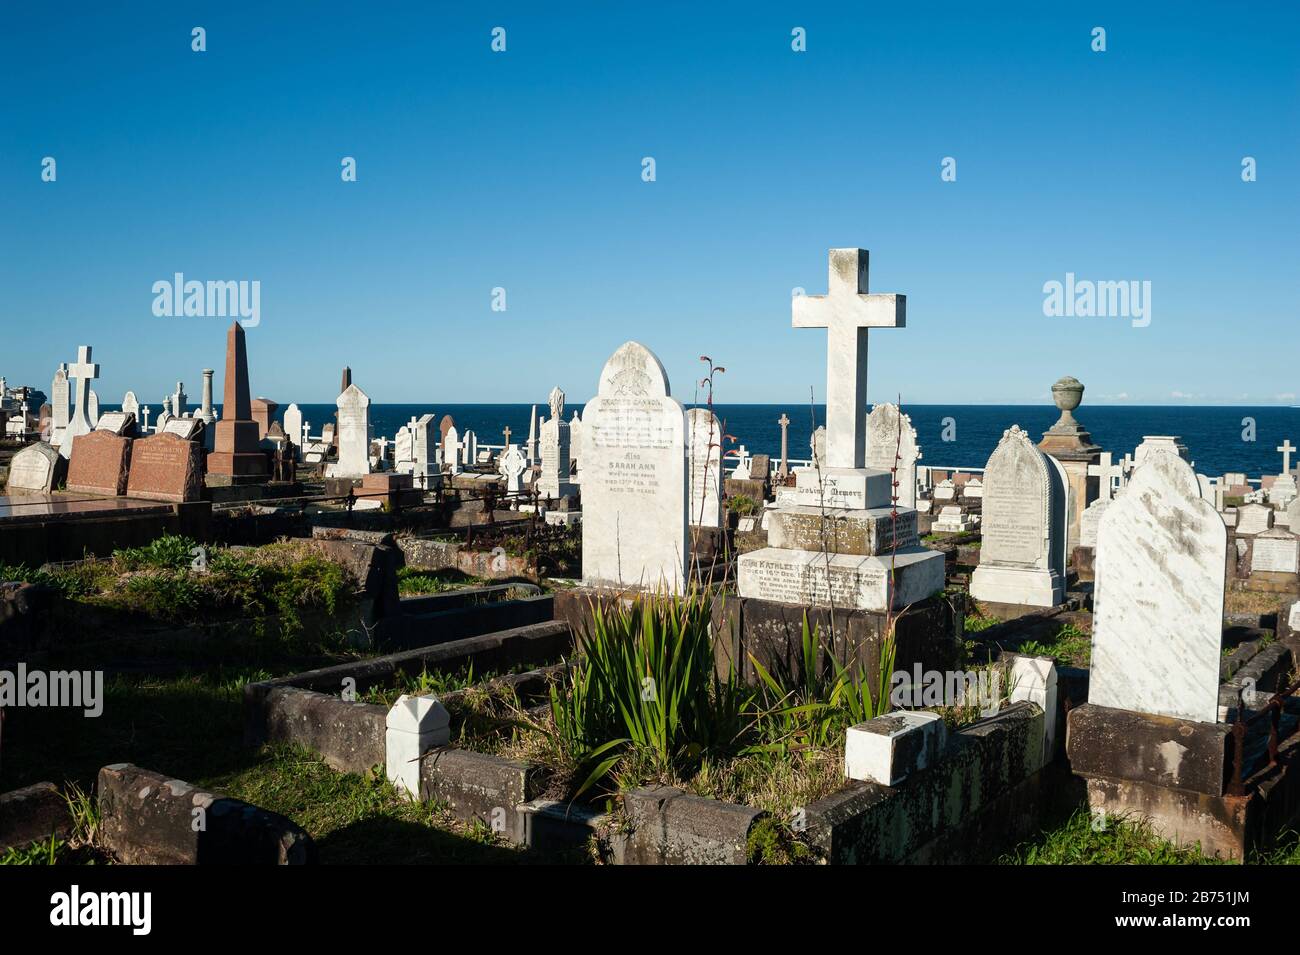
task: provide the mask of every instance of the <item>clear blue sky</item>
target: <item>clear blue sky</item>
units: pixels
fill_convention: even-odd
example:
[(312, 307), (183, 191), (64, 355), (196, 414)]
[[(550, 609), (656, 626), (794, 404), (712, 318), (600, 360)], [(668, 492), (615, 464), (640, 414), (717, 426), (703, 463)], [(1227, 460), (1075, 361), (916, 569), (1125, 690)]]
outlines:
[[(152, 283), (172, 277), (261, 281), (261, 325), (247, 332), (253, 391), (284, 403), (333, 400), (343, 363), (376, 402), (542, 401), (557, 383), (578, 403), (592, 396), (601, 364), (624, 339), (640, 339), (665, 361), (677, 395), (689, 401), (702, 352), (726, 365), (719, 402), (801, 402), (824, 393), (825, 332), (790, 328), (790, 289), (825, 290), (827, 247), (858, 245), (872, 250), (872, 290), (907, 293), (909, 327), (872, 333), (870, 398), (919, 402), (1045, 402), (1054, 379), (1072, 373), (1088, 384), (1088, 402), (1296, 404), (1300, 385), (1300, 8), (1295, 4), (745, 4), (154, 3), (53, 5), (5, 0), (0, 18), (0, 375), (47, 390), (57, 363), (88, 342), (102, 366), (101, 400), (116, 403), (128, 387), (153, 405), (182, 378), (196, 400), (203, 366), (222, 368), (226, 324), (215, 318), (155, 318)], [(1069, 272), (1086, 279), (1151, 281), (1152, 324), (1137, 329), (1125, 318), (1045, 318), (1042, 285)], [(357, 158), (358, 182), (341, 182), (341, 157)], [(507, 53), (490, 52), (492, 27), (507, 28)], [(191, 27), (206, 27), (208, 52), (191, 52)], [(1257, 158), (1258, 182), (1241, 182), (1242, 157)], [(42, 157), (56, 157), (58, 181), (41, 182)], [(940, 181), (943, 157), (957, 158), (957, 182)], [(1106, 27), (1107, 52), (1090, 50), (1092, 27)], [(791, 51), (791, 29), (807, 29), (807, 53)], [(641, 181), (643, 156), (656, 158), (657, 182)], [(506, 288), (508, 311), (490, 310), (495, 286)]]

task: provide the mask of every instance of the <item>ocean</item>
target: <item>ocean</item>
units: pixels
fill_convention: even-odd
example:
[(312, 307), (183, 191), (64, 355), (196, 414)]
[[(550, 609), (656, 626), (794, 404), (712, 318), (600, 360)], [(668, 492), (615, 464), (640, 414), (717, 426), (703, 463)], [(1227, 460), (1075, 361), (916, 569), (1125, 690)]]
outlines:
[[(1146, 435), (1180, 435), (1199, 471), (1215, 477), (1229, 471), (1243, 471), (1253, 478), (1282, 472), (1282, 455), (1274, 450), (1286, 439), (1300, 446), (1300, 409), (1283, 407), (1089, 406), (1085, 403), (1075, 414), (1096, 443), (1119, 458), (1133, 451)], [(1016, 424), (1037, 438), (1060, 416), (1055, 406), (1001, 405), (911, 405), (903, 408), (911, 417), (923, 455), (920, 464), (932, 467), (983, 467), (1004, 431)], [(780, 459), (780, 415), (789, 416), (789, 453), (792, 458), (808, 458), (813, 422), (824, 424), (825, 406), (792, 405), (718, 405), (713, 409), (734, 441), (726, 443), (729, 450), (743, 445), (750, 453), (765, 453)], [(474, 429), (481, 443), (503, 444), (502, 428), (510, 426), (512, 442), (522, 443), (527, 439), (530, 404), (375, 404), (370, 409), (375, 434), (390, 437), (415, 414), (450, 414), (461, 432)], [(301, 405), (314, 435), (335, 411), (334, 405)], [(571, 420), (575, 406), (568, 404), (564, 417)], [(545, 403), (538, 404), (539, 415), (549, 413)], [(1300, 455), (1292, 455), (1293, 467), (1300, 459)]]

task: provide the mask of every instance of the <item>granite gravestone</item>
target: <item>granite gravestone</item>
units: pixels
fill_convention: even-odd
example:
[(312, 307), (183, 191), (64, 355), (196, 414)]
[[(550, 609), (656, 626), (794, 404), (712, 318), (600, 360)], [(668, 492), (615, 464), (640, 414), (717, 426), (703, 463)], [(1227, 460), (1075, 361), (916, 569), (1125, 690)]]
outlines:
[(1100, 521), (1095, 566), (1096, 577), (1089, 703), (1150, 714), (1211, 723), (1217, 721), (1222, 641), (1227, 530), (1211, 502), (1203, 500), (1193, 468), (1174, 450), (1155, 449), (1143, 458), (1124, 494), (1117, 497)]
[(587, 404), (584, 412), (583, 485), (583, 579), (591, 585), (682, 591), (689, 552), (687, 521), (686, 421), (682, 406), (672, 398), (667, 374), (657, 357), (642, 344), (630, 340), (618, 348), (601, 371), (597, 395)]
[(989, 602), (1051, 607), (1063, 602), (1065, 585), (1065, 533), (1068, 517), (1065, 477), (1059, 465), (1041, 451), (1017, 425), (1006, 431), (989, 460), (984, 473), (984, 495), (982, 503), (982, 540), (980, 563), (971, 578), (970, 596)]
[(132, 439), (114, 434), (110, 431), (93, 431), (86, 434), (77, 435), (71, 442), (71, 457), (68, 465), (67, 488), (71, 492), (118, 496), (125, 493), (132, 447)]
[[(165, 431), (135, 441), (132, 447), (126, 493), (128, 497), (149, 499), (180, 503), (198, 500), (202, 497), (203, 479), (203, 449), (199, 442)], [(182, 419), (172, 421), (196, 421), (202, 426), (201, 419)]]
[(687, 411), (686, 421), (689, 456), (689, 523), (694, 526), (716, 528), (722, 525), (721, 499), (723, 480), (721, 454), (722, 434), (719, 419), (706, 408), (694, 408)]

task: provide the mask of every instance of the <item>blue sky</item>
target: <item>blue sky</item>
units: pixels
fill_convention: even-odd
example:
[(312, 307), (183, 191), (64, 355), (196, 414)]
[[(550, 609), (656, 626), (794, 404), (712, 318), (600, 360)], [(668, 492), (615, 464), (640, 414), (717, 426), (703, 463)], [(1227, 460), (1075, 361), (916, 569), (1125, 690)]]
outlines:
[[(825, 291), (827, 248), (856, 245), (872, 250), (872, 289), (908, 294), (908, 328), (872, 332), (870, 398), (923, 403), (1042, 403), (1061, 374), (1082, 378), (1089, 402), (1294, 404), (1300, 401), (1300, 150), (1300, 12), (1295, 4), (672, 4), (358, 4), (222, 3), (42, 4), (3, 2), (0, 12), (0, 376), (47, 389), (57, 363), (92, 343), (104, 377), (95, 386), (106, 403), (130, 389), (155, 404), (181, 378), (197, 398), (202, 367), (223, 368), (224, 321), (154, 316), (152, 284), (182, 271), (188, 279), (260, 281), (261, 324), (247, 332), (253, 390), (283, 403), (333, 400), (343, 363), (376, 402), (542, 401), (555, 383), (579, 403), (592, 395), (603, 360), (627, 338), (643, 341), (665, 361), (677, 395), (689, 401), (701, 353), (724, 363), (719, 402), (801, 402), (824, 393), (825, 332), (790, 328), (790, 290)], [(1151, 281), (1151, 325), (1138, 329), (1126, 318), (1044, 317), (1044, 282), (1078, 279)], [(1241, 182), (1242, 157), (1256, 157), (1259, 181)], [(207, 29), (207, 53), (191, 52), (192, 27)], [(340, 181), (343, 156), (356, 157), (358, 181)], [(44, 156), (57, 159), (57, 182), (40, 181)], [(494, 26), (506, 28), (507, 52), (490, 51)], [(791, 51), (792, 28), (807, 30), (807, 52)], [(1106, 28), (1106, 53), (1091, 51), (1093, 27)], [(941, 182), (941, 161), (957, 159), (957, 181)], [(641, 181), (644, 156), (656, 158), (656, 182)], [(491, 310), (493, 287), (506, 289), (506, 312)]]

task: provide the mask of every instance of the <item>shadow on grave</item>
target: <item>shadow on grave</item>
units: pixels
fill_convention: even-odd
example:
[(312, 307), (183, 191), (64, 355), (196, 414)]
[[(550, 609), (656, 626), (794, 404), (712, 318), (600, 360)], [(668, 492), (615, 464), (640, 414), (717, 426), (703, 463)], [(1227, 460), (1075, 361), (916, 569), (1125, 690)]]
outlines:
[(503, 845), (494, 845), (429, 826), (402, 820), (383, 817), (361, 820), (336, 830), (316, 841), (317, 859), (322, 865), (371, 864), (545, 864), (565, 860)]

